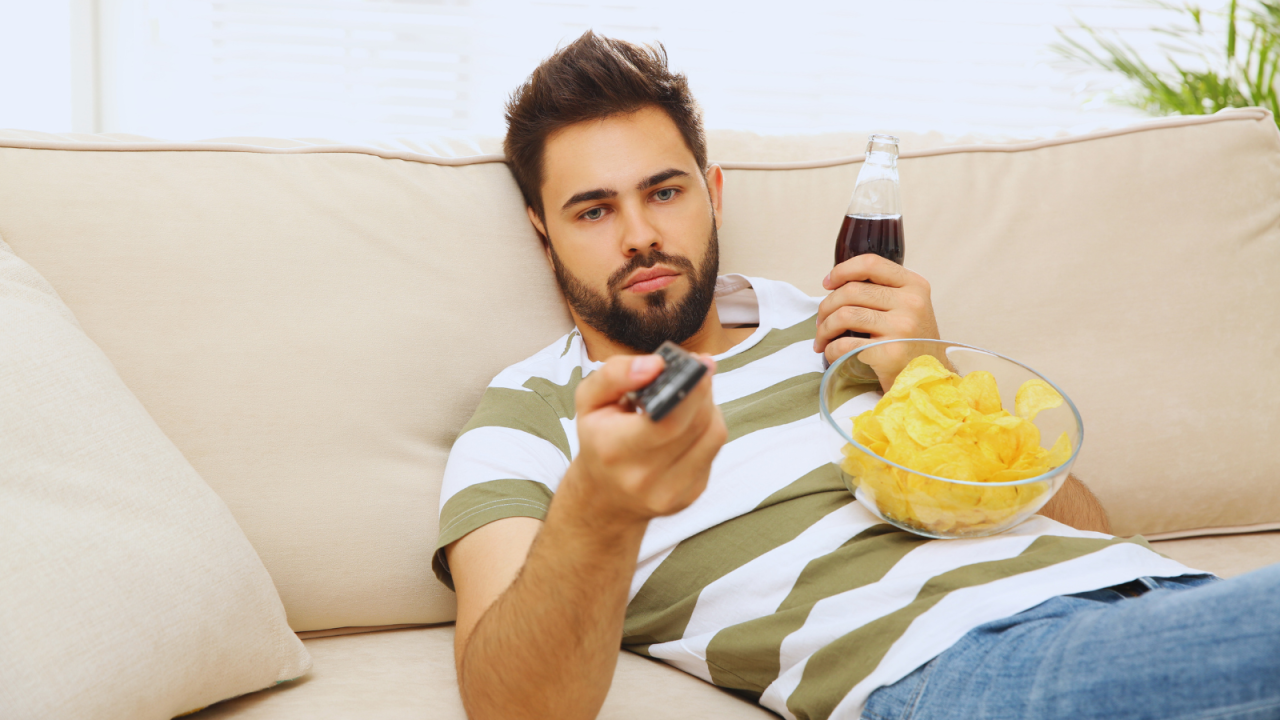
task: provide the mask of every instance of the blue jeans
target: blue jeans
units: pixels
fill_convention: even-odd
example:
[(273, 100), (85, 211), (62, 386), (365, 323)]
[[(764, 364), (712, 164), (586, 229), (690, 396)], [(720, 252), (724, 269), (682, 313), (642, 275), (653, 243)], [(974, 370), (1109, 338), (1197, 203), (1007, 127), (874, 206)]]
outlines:
[(975, 628), (945, 652), (896, 683), (876, 690), (868, 699), (863, 720), (1140, 720), (1243, 720), (1280, 719), (1280, 564), (1226, 581), (1204, 575), (1140, 580), (1149, 590), (1131, 597), (1111, 589), (1055, 598), (1022, 613)]

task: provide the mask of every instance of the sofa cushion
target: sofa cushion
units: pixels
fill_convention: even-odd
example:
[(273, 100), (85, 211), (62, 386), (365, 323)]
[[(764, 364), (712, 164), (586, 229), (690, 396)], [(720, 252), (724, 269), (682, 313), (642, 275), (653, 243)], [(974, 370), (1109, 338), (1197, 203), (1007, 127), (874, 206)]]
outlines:
[(205, 484), (123, 384), (108, 360), (85, 335), (52, 288), (0, 241), (0, 579), (0, 715), (9, 720), (46, 718), (163, 719), (303, 675), (310, 665), (309, 655), (288, 627), (283, 607), (264, 567), (223, 502)]
[(1209, 571), (1221, 577), (1232, 577), (1250, 572), (1280, 562), (1280, 532), (1272, 531), (1226, 535), (1204, 536), (1151, 542), (1152, 549), (1188, 566)]
[[(347, 720), (358, 717), (364, 720), (466, 720), (457, 687), (453, 656), (453, 626), (397, 630), (310, 639), (304, 642), (316, 660), (313, 672), (304, 680), (209, 707), (185, 720)], [(777, 718), (773, 714), (669, 666), (622, 651), (609, 693), (598, 717), (602, 720), (651, 720), (657, 718), (697, 718), (701, 720), (739, 720)]]
[[(417, 720), (428, 715), (434, 720), (464, 720), (453, 660), (453, 626), (441, 626), (306, 639), (305, 644), (315, 660), (315, 668), (306, 678), (272, 689), (220, 703), (192, 716), (188, 720), (328, 720), (345, 720), (355, 716), (367, 720)], [(599, 718), (608, 720), (666, 718), (771, 718), (776, 716), (668, 666), (625, 652), (621, 653), (610, 692)], [(1280, 533), (1256, 533), (1155, 542), (1153, 548), (1191, 566), (1211, 570), (1227, 578), (1280, 560)]]

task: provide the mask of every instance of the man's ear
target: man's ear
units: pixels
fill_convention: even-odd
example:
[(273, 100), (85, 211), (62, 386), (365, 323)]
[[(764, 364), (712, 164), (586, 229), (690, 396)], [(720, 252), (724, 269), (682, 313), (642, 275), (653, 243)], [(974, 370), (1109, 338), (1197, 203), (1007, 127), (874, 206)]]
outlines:
[(536, 232), (537, 232), (542, 243), (548, 262), (551, 263), (551, 249), (548, 235), (545, 230), (545, 226), (534, 209), (530, 206), (526, 206), (527, 215)]
[(713, 164), (706, 169), (707, 187), (715, 219), (717, 231), (721, 227), (723, 216), (723, 189), (724, 177), (723, 172), (719, 165)]

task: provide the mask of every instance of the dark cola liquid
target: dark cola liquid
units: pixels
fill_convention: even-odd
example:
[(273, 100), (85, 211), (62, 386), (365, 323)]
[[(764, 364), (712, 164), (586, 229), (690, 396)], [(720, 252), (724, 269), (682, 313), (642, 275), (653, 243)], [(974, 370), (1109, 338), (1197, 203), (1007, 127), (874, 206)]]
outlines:
[[(835, 265), (862, 254), (875, 253), (900, 265), (904, 263), (905, 243), (900, 215), (895, 216), (873, 217), (846, 215), (838, 235), (835, 252)], [(868, 338), (869, 334), (858, 332), (847, 332), (840, 337)]]
[(835, 252), (835, 264), (839, 264), (855, 256), (868, 253), (875, 253), (900, 265), (904, 262), (905, 247), (901, 220), (901, 216), (867, 217), (847, 215), (844, 219), (837, 240)]

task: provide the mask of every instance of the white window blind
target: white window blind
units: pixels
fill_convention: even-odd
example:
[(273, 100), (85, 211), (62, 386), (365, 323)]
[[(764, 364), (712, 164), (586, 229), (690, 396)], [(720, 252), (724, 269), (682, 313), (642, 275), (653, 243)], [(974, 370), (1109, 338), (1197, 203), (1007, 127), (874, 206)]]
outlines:
[(891, 3), (865, 0), (713, 3), (684, 0), (434, 0), (100, 0), (102, 130), (181, 139), (227, 135), (320, 136), (352, 140), (462, 132), (501, 135), (503, 102), (539, 61), (587, 29), (637, 42), (663, 41), (676, 69), (686, 73), (705, 111), (708, 126), (778, 132), (881, 128), (963, 134), (1037, 135), (1133, 122), (1141, 114), (1105, 103), (1105, 92), (1119, 82), (1100, 73), (1073, 71), (1048, 48), (1077, 17), (1101, 29), (1122, 31), (1127, 41), (1152, 55), (1161, 37), (1148, 28), (1181, 19), (1176, 13), (1141, 3), (1053, 0), (897, 0)]
[(353, 110), (389, 132), (410, 132), (433, 128), (465, 129), (468, 123), (467, 84), (470, 79), (472, 18), (465, 3), (358, 2), (306, 2), (279, 0), (272, 2), (213, 2), (211, 15), (215, 105), (234, 117), (270, 117), (275, 124), (305, 126), (317, 120), (322, 124), (337, 119), (340, 125)]

